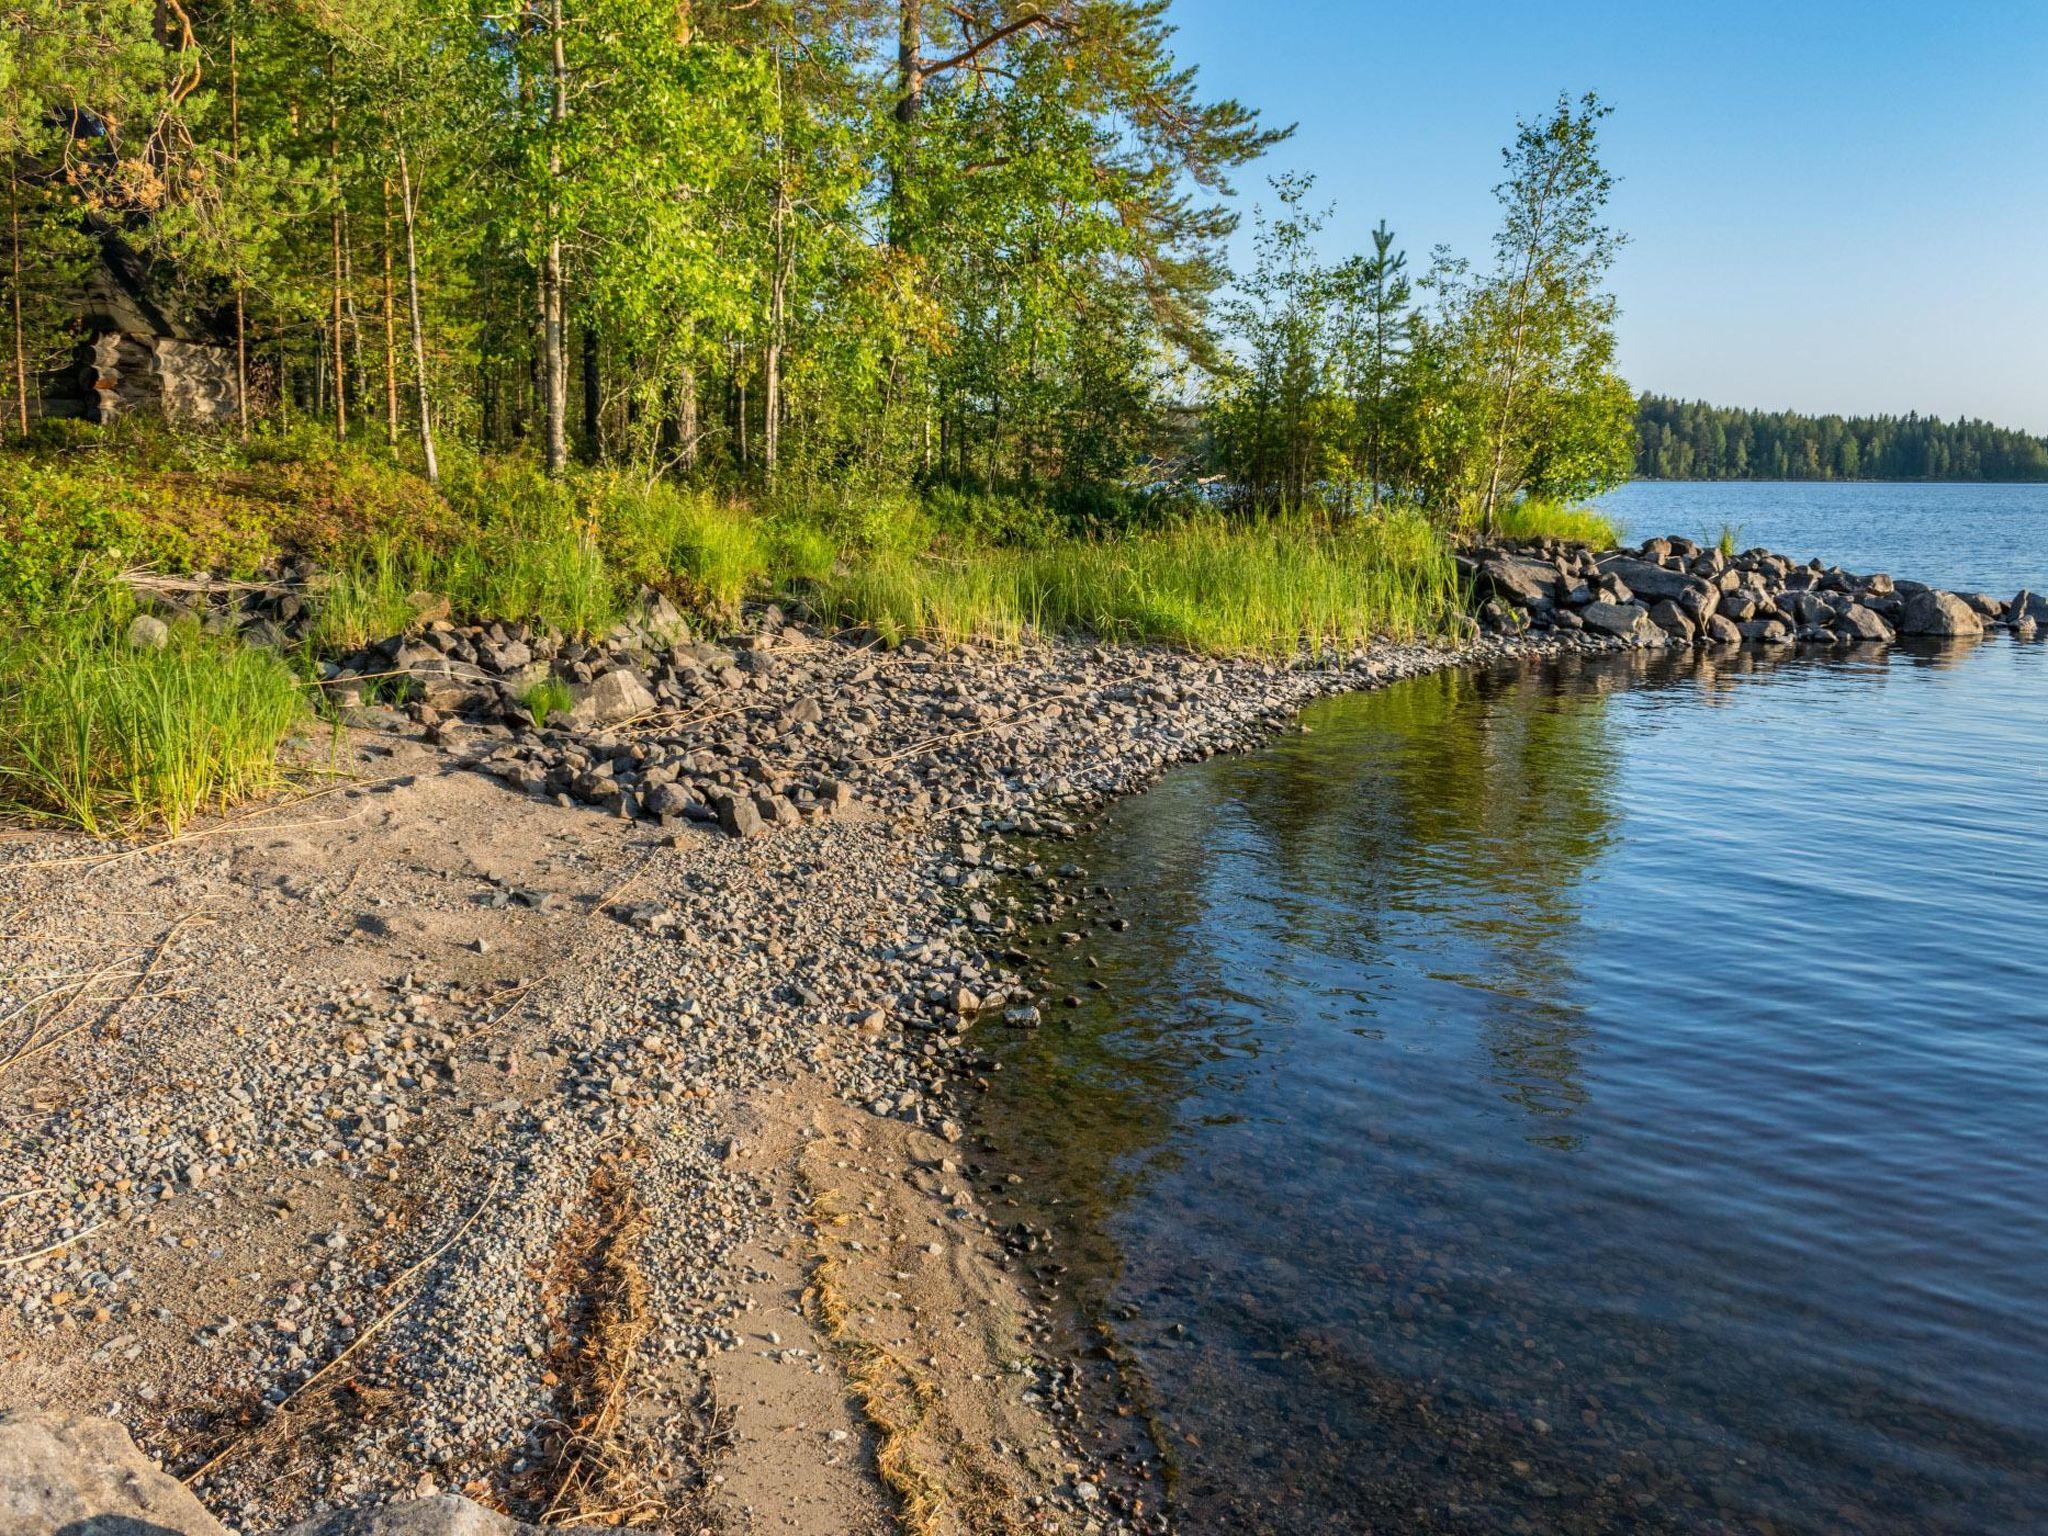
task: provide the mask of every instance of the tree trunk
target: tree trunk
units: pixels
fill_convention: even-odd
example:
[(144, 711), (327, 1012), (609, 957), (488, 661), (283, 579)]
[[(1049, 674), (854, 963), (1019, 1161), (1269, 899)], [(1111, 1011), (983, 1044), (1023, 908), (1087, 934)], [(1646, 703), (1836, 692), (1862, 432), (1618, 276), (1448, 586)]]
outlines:
[(891, 248), (900, 251), (909, 248), (912, 235), (908, 205), (914, 160), (916, 123), (920, 112), (925, 81), (920, 69), (923, 30), (922, 19), (922, 0), (899, 0), (899, 14), (897, 98), (894, 110), (899, 142), (891, 162), (888, 195), (888, 237)]
[(694, 471), (697, 466), (700, 424), (697, 374), (693, 363), (684, 362), (679, 375), (676, 424), (680, 443), (680, 462), (685, 471)]
[(543, 264), (543, 381), (546, 394), (546, 465), (550, 474), (560, 475), (566, 468), (566, 361), (564, 353), (564, 310), (559, 185), (562, 167), (560, 137), (567, 115), (566, 67), (562, 0), (550, 0), (551, 84), (550, 120), (553, 130), (549, 150), (549, 189), (547, 241)]
[(406, 243), (407, 282), (419, 423), (425, 471), (430, 484), (438, 486), (438, 466), (430, 420), (426, 361), (419, 290), (415, 219), (415, 200), (406, 151), (402, 142), (398, 148), (398, 161), (401, 177), (401, 194)]
[(29, 431), (28, 383), (22, 290), (23, 277), (19, 211), (18, 168), (19, 156), (10, 154), (9, 169), (10, 281), (14, 381), (18, 431), (25, 438)]
[[(331, 217), (330, 222), (332, 268), (330, 333), (332, 342), (331, 351), (334, 382), (334, 415), (337, 440), (345, 443), (347, 434), (347, 407), (344, 375), (345, 363), (343, 332), (344, 303), (343, 286), (343, 212), (339, 179), (338, 108), (329, 88), (329, 154)], [(333, 56), (330, 52), (330, 70), (333, 64)]]
[(383, 216), (382, 267), (382, 315), (384, 338), (384, 371), (388, 445), (397, 446), (400, 426), (399, 395), (396, 358), (396, 331), (393, 262), (393, 235), (390, 196), (390, 181), (387, 175), (382, 182)]
[[(236, 350), (237, 407), (239, 434), (246, 439), (249, 429), (249, 391), (245, 289), (238, 252), (233, 288)], [(228, 38), (231, 161), (236, 170), (238, 193), (240, 156), (238, 47), (235, 33), (231, 28)]]
[(581, 332), (582, 404), (585, 461), (595, 464), (601, 456), (602, 400), (600, 362), (600, 338), (596, 326), (585, 324)]

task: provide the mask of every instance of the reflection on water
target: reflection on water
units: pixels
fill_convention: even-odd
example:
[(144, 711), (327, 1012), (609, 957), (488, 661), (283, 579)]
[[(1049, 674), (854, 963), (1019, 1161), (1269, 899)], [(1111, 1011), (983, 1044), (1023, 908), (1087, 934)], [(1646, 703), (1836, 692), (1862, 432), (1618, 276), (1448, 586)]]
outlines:
[(1078, 856), (1108, 893), (1052, 920), (1084, 943), (1031, 942), (1083, 1005), (993, 1046), (1007, 1060), (981, 1127), (1058, 1223), (1090, 1303), (1135, 1353), (1155, 1405), (1184, 1523), (1194, 1531), (2018, 1531), (2048, 1528), (2048, 968), (2035, 923), (2048, 886), (2048, 649), (1997, 642), (1972, 651), (1724, 662), (1638, 657), (1443, 675), (1311, 710), (1312, 733), (1183, 772), (1113, 813)]

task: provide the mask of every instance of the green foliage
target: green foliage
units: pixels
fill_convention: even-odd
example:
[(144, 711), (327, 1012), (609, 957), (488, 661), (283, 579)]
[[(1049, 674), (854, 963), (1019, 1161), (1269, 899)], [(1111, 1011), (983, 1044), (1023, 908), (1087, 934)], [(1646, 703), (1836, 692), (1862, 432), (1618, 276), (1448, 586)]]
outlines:
[(101, 835), (157, 824), (172, 832), (200, 811), (219, 810), (279, 783), (278, 747), (305, 712), (300, 684), (290, 669), (271, 652), (200, 634), (190, 623), (176, 624), (164, 649), (135, 648), (125, 639), (117, 606), (96, 603), (46, 609), (35, 627), (19, 625), (0, 635), (0, 810)]
[(573, 695), (567, 683), (550, 673), (521, 694), (521, 702), (537, 727), (545, 727), (551, 718), (559, 714), (566, 714), (574, 704)]
[(1614, 521), (1593, 508), (1539, 496), (1527, 496), (1503, 508), (1496, 521), (1496, 534), (1506, 541), (1523, 541), (1550, 538), (1586, 544), (1604, 550), (1619, 547), (1623, 541), (1623, 529)]
[(1635, 473), (1648, 477), (1672, 479), (1787, 479), (2048, 481), (2048, 439), (1974, 420), (1943, 421), (1929, 417), (1841, 417), (1725, 408), (1645, 394), (1636, 403)]
[(1278, 209), (1260, 220), (1254, 264), (1224, 312), (1238, 340), (1239, 360), (1223, 374), (1210, 406), (1210, 451), (1214, 465), (1250, 507), (1337, 513), (1389, 499), (1423, 507), (1447, 527), (1495, 526), (1520, 496), (1580, 500), (1627, 479), (1633, 402), (1614, 368), (1614, 302), (1603, 286), (1620, 238), (1601, 221), (1612, 180), (1598, 159), (1597, 127), (1608, 111), (1590, 95), (1577, 103), (1561, 97), (1553, 114), (1521, 124), (1497, 194), (1503, 213), (1492, 265), (1484, 272), (1440, 249), (1420, 286), (1430, 302), (1417, 307), (1405, 260), (1384, 223), (1374, 231), (1372, 252), (1325, 266), (1313, 252), (1323, 217), (1305, 206), (1310, 183), (1297, 177), (1275, 180)]
[(824, 609), (842, 623), (871, 625), (892, 640), (915, 634), (946, 641), (973, 639), (1012, 643), (1029, 634), (1084, 633), (1108, 640), (1161, 642), (1209, 652), (1291, 655), (1303, 647), (1318, 650), (1356, 646), (1380, 636), (1406, 637), (1443, 631), (1458, 608), (1458, 589), (1448, 553), (1437, 531), (1411, 510), (1351, 520), (1333, 532), (1296, 520), (1270, 519), (1241, 524), (1210, 517), (1117, 540), (1069, 539), (1038, 549), (992, 549), (970, 557), (889, 553), (857, 565), (816, 594)]
[(1724, 522), (1721, 526), (1716, 542), (1716, 547), (1723, 556), (1732, 557), (1738, 552), (1741, 530), (1739, 525)]

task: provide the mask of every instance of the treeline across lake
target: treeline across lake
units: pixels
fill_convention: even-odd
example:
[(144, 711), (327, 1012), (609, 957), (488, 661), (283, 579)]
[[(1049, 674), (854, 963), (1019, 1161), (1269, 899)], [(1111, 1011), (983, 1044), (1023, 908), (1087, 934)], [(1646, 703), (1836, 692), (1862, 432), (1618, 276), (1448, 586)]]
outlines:
[(1638, 399), (1636, 475), (1650, 479), (1702, 479), (2048, 481), (2048, 439), (1978, 420), (1947, 421), (1918, 415), (1865, 417), (1821, 416), (1730, 408), (1644, 393)]

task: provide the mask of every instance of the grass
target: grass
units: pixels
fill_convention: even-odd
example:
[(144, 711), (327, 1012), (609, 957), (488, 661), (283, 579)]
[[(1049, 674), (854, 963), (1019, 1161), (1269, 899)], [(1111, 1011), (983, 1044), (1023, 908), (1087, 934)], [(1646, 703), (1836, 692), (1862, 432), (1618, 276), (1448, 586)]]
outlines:
[(1723, 557), (1733, 557), (1738, 551), (1742, 530), (1741, 525), (1725, 522), (1721, 525), (1716, 541), (1716, 548)]
[(1013, 643), (1027, 634), (1083, 633), (1113, 641), (1154, 641), (1211, 653), (1289, 654), (1354, 646), (1379, 636), (1407, 637), (1444, 631), (1461, 604), (1448, 549), (1427, 522), (1413, 513), (1391, 513), (1327, 532), (1280, 520), (1239, 526), (1208, 518), (1118, 540), (1061, 540), (1038, 550), (980, 549), (963, 554), (878, 553), (821, 585), (817, 604), (836, 622), (869, 624), (890, 640), (916, 634), (945, 641), (978, 640)]
[(219, 810), (279, 784), (278, 745), (305, 713), (303, 690), (290, 668), (271, 652), (199, 633), (195, 625), (178, 624), (162, 650), (136, 648), (127, 641), (117, 610), (98, 604), (50, 613), (34, 630), (21, 626), (0, 635), (0, 810), (105, 836), (156, 824), (174, 834), (197, 812)]
[(1567, 504), (1544, 498), (1526, 497), (1503, 508), (1497, 519), (1498, 537), (1511, 542), (1530, 541), (1546, 538), (1587, 544), (1602, 549), (1616, 548), (1623, 542), (1624, 530), (1620, 525), (1592, 507)]
[(545, 727), (550, 719), (558, 714), (566, 714), (573, 707), (574, 698), (567, 682), (550, 674), (536, 683), (520, 696), (536, 727)]

